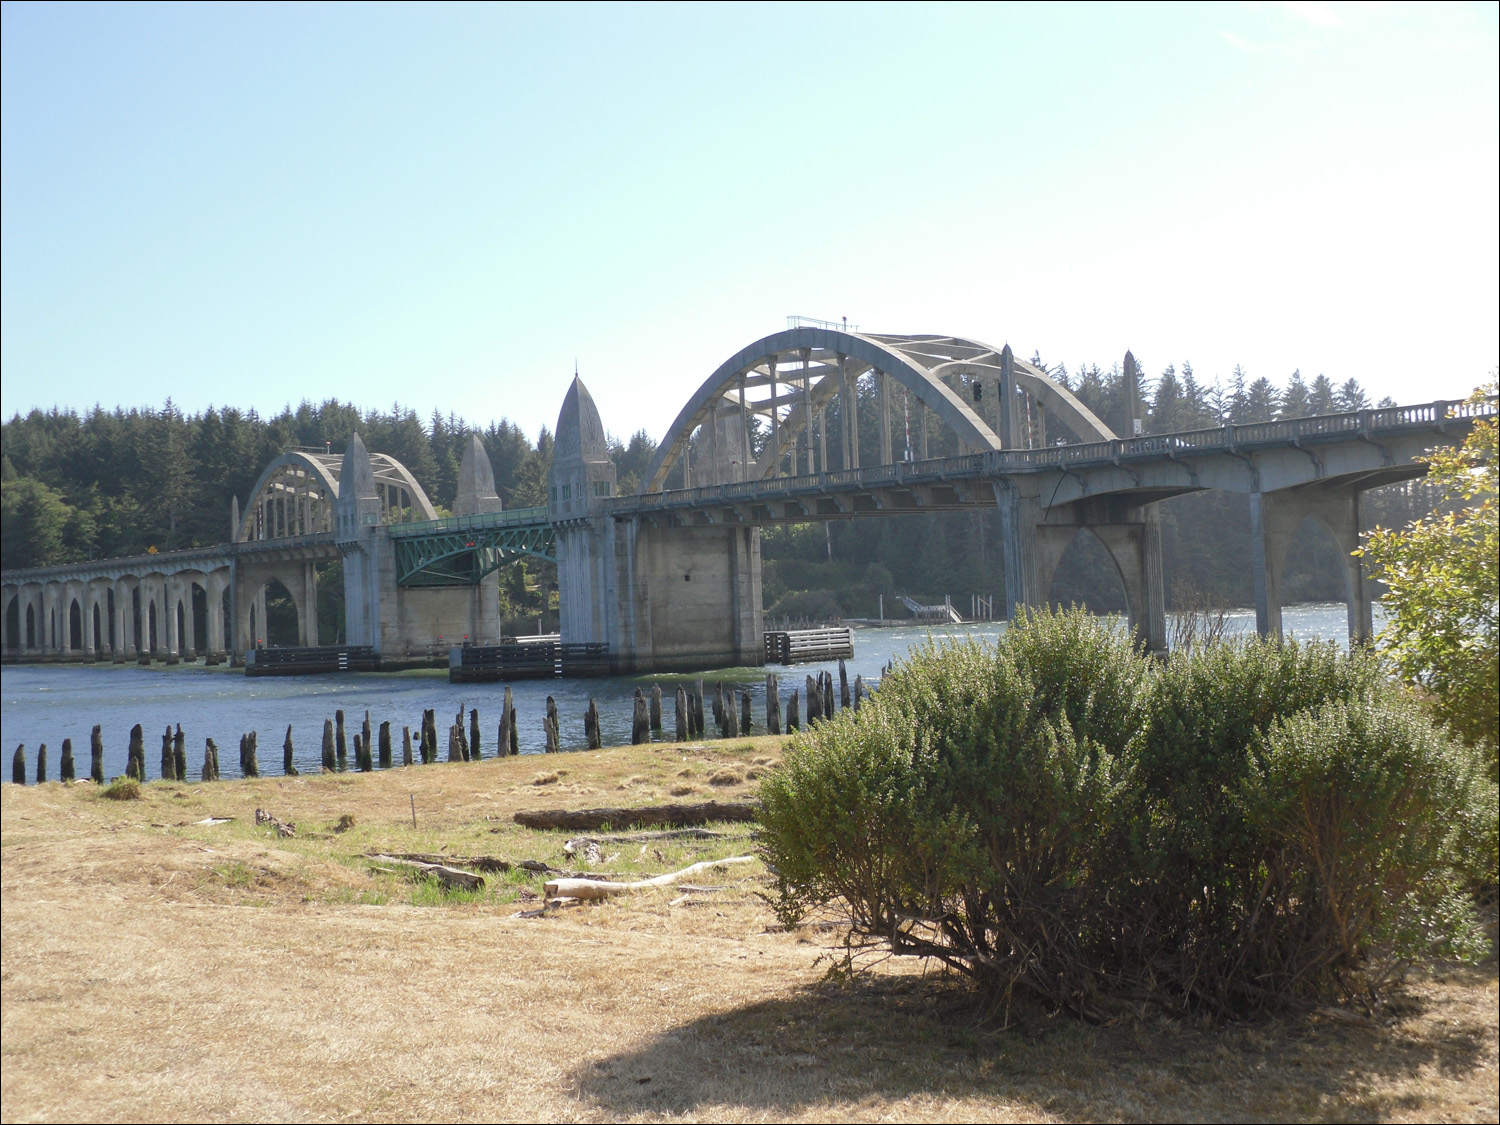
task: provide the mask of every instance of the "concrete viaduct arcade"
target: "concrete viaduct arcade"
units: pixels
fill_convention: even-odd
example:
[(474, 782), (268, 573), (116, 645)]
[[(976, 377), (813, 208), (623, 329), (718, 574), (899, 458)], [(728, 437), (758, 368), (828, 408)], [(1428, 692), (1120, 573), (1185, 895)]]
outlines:
[[(638, 496), (617, 496), (602, 420), (582, 381), (574, 379), (560, 412), (546, 507), (503, 512), (478, 438), (465, 451), (453, 517), (440, 520), (419, 483), (395, 460), (367, 452), (357, 435), (341, 458), (318, 450), (289, 450), (266, 467), (243, 514), (233, 504), (233, 541), (219, 547), (4, 573), (0, 586), (7, 659), (192, 658), (200, 634), (210, 659), (251, 647), (264, 633), (266, 584), (278, 579), (296, 602), (301, 644), (316, 644), (316, 564), (342, 558), (348, 642), (395, 655), (436, 640), (498, 641), (496, 569), (521, 553), (558, 561), (563, 642), (604, 644), (616, 673), (758, 664), (762, 658), (759, 527), (780, 523), (999, 506), (1007, 599), (1012, 607), (1045, 603), (1053, 572), (1076, 534), (1095, 534), (1116, 564), (1129, 602), (1131, 624), (1152, 649), (1164, 648), (1166, 635), (1156, 503), (1181, 493), (1220, 488), (1250, 495), (1258, 629), (1280, 632), (1280, 579), (1288, 544), (1306, 518), (1323, 523), (1344, 555), (1350, 638), (1369, 636), (1371, 603), (1357, 558), (1360, 492), (1425, 473), (1417, 458), (1432, 446), (1461, 440), (1474, 414), (1493, 416), (1496, 405), (1446, 402), (1145, 437), (1118, 437), (1047, 373), (978, 341), (952, 337), (861, 334), (828, 326), (793, 328), (755, 342), (728, 359), (688, 399), (666, 435)], [(957, 438), (959, 456), (928, 457), (928, 412)], [(861, 386), (877, 412), (877, 449), (860, 449)], [(845, 420), (830, 450), (825, 417), (834, 403)], [(206, 630), (194, 622), (196, 586), (208, 611)], [(1126, 354), (1127, 382), (1134, 387), (1134, 360)]]

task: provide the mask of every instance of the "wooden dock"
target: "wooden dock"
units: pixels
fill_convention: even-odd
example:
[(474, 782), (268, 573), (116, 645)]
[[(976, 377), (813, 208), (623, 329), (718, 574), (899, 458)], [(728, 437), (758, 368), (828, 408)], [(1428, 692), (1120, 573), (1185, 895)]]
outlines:
[(451, 683), (487, 682), (609, 675), (609, 646), (602, 644), (566, 644), (550, 641), (451, 648), (449, 659), (449, 678)]
[(255, 649), (246, 653), (245, 676), (287, 676), (349, 671), (375, 671), (381, 668), (380, 654), (371, 646), (316, 646), (312, 647), (286, 647)]
[(769, 631), (764, 634), (765, 662), (771, 664), (791, 665), (853, 658), (854, 652), (852, 629), (845, 627), (788, 631)]

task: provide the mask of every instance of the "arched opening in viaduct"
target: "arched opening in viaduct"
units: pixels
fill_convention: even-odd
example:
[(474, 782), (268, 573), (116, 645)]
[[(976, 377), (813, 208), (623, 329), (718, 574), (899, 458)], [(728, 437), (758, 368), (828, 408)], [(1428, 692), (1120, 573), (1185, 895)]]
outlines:
[(1097, 613), (1127, 613), (1130, 608), (1126, 584), (1117, 562), (1098, 535), (1090, 528), (1079, 529), (1069, 542), (1057, 564), (1046, 597), (1051, 605), (1067, 608), (1075, 604), (1082, 605)]

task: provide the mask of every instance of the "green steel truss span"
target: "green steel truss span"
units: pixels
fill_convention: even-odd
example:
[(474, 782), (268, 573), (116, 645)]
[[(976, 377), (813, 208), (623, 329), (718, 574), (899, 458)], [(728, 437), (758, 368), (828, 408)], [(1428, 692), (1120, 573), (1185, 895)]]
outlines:
[(546, 506), (475, 515), (392, 525), (387, 529), (394, 545), (398, 585), (407, 587), (463, 586), (477, 584), (485, 575), (525, 554), (555, 562), (555, 541)]

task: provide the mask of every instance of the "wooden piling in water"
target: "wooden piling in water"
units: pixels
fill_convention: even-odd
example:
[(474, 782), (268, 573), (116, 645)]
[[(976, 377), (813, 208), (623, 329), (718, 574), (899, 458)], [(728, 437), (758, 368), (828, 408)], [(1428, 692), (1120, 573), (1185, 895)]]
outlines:
[(498, 725), (497, 740), (498, 753), (503, 756), (507, 754), (510, 737), (511, 713), (510, 707), (503, 704), (501, 717)]
[(288, 724), (283, 745), (283, 771), (285, 776), (298, 776), (299, 772), (294, 763), (294, 748), (292, 736), (292, 725)]
[(857, 675), (854, 682), (853, 703), (853, 708), (857, 715), (862, 703), (865, 690), (862, 675)]
[(201, 774), (201, 780), (207, 782), (215, 780), (214, 763), (216, 748), (212, 738), (206, 738), (205, 743), (204, 759)]
[(392, 750), (391, 725), (389, 721), (382, 721), (379, 730), (379, 765), (381, 769), (392, 769)]
[(46, 776), (47, 766), (47, 748), (45, 742), (39, 746), (37, 757), (36, 778), (37, 785), (43, 783), (47, 780)]
[(345, 725), (345, 714), (341, 708), (335, 711), (335, 733), (336, 765), (339, 772), (345, 771), (347, 767), (347, 747)]
[(465, 721), (465, 709), (461, 704), (455, 718), (454, 728), (456, 732), (461, 761), (470, 761), (470, 754)]
[(560, 733), (558, 729), (557, 714), (555, 699), (549, 695), (546, 699), (546, 709), (544, 720), (545, 752), (551, 753), (560, 752)]
[(789, 734), (798, 730), (800, 725), (798, 692), (794, 690), (788, 700), (786, 714), (786, 730)]
[(460, 740), (462, 736), (461, 727), (451, 723), (448, 729), (448, 748), (447, 761), (452, 762), (459, 762), (463, 760), (460, 748)]
[(585, 730), (587, 747), (591, 750), (602, 749), (602, 734), (600, 729), (598, 709), (594, 700), (590, 698), (585, 714)]
[(373, 752), (374, 744), (372, 736), (372, 727), (369, 710), (365, 709), (361, 732), (362, 736), (362, 743), (366, 756), (370, 761), (371, 768), (373, 768)]
[(692, 737), (703, 738), (705, 731), (704, 706), (704, 685), (702, 679), (697, 679), (692, 696), (691, 729)]
[(513, 701), (512, 689), (507, 685), (504, 691), (504, 706), (507, 712), (508, 728), (508, 737), (503, 744), (499, 752), (503, 755), (519, 755), (519, 738), (517, 726), (517, 716)]
[(469, 757), (472, 762), (482, 760), (480, 719), (477, 708), (471, 708), (469, 712), (470, 727), (469, 738)]
[(408, 725), (403, 725), (403, 767), (414, 765), (413, 752), (410, 728)]
[(741, 690), (740, 695), (740, 732), (742, 736), (749, 736), (753, 727), (752, 706), (749, 692)]
[(141, 724), (135, 724), (131, 729), (127, 760), (127, 775), (139, 782), (145, 781), (144, 736)]
[(12, 770), (12, 783), (24, 786), (26, 782), (26, 769), (24, 743), (18, 745), (13, 757)]
[(172, 728), (168, 724), (163, 735), (160, 766), (160, 775), (162, 780), (167, 781), (176, 780), (175, 757), (172, 744)]
[(322, 770), (330, 772), (336, 771), (337, 763), (335, 755), (333, 725), (332, 720), (325, 718), (322, 741)]
[(187, 757), (185, 743), (185, 736), (179, 722), (173, 737), (173, 751), (175, 779), (184, 783), (187, 779)]
[(688, 740), (691, 725), (690, 721), (688, 696), (684, 686), (678, 685), (674, 694), (675, 714), (675, 729), (676, 741), (680, 743)]
[(840, 694), (840, 706), (846, 710), (850, 708), (851, 702), (850, 685), (845, 664), (845, 660), (841, 658), (838, 662)]
[(776, 674), (766, 674), (766, 724), (768, 733), (775, 735), (781, 734), (781, 707), (778, 680)]
[(75, 764), (73, 746), (71, 738), (64, 738), (62, 745), (60, 768), (60, 780), (66, 783), (73, 782), (75, 778)]
[(641, 688), (637, 687), (634, 692), (631, 736), (632, 746), (650, 742), (649, 710), (645, 696)]
[(821, 718), (822, 710), (820, 695), (821, 675), (815, 679), (812, 675), (806, 675), (805, 680), (806, 702), (806, 710), (808, 725), (812, 726)]
[(102, 737), (102, 729), (100, 725), (94, 725), (92, 729), (90, 747), (91, 754), (90, 773), (91, 780), (97, 784), (103, 784), (105, 780), (103, 763), (104, 751)]
[(252, 730), (246, 737), (246, 748), (243, 773), (246, 778), (258, 778), (259, 774), (257, 751), (258, 733)]
[(663, 729), (663, 693), (659, 684), (653, 684), (649, 697), (650, 711), (650, 728), (653, 733), (660, 734)]

